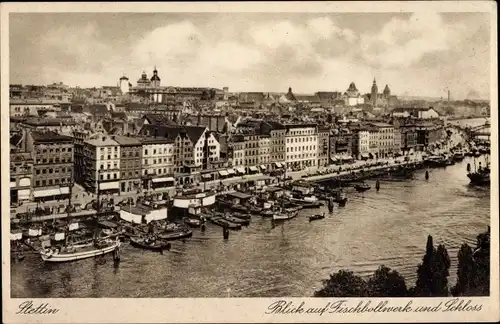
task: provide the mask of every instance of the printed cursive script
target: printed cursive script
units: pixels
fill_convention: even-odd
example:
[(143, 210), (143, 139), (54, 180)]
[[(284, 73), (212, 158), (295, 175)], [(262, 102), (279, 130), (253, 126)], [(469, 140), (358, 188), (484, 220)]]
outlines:
[(15, 314), (20, 315), (40, 315), (38, 314), (45, 315), (55, 314), (60, 311), (56, 308), (51, 308), (51, 306), (47, 303), (35, 304), (30, 300), (31, 301), (26, 301), (20, 304), (19, 307), (19, 311)]
[(322, 315), (325, 313), (345, 314), (362, 313), (393, 313), (398, 312), (402, 313), (415, 312), (448, 312), (453, 311), (466, 312), (481, 311), (483, 305), (479, 304), (473, 304), (472, 300), (467, 300), (456, 298), (443, 303), (444, 302), (438, 302), (431, 304), (415, 305), (413, 300), (403, 302), (399, 304), (393, 301), (385, 300), (374, 303), (370, 300), (366, 299), (355, 303), (349, 303), (348, 300), (341, 300), (329, 302), (319, 306), (311, 307), (306, 306), (306, 302), (295, 303), (291, 301), (281, 300), (276, 301), (269, 305), (265, 314), (317, 314)]

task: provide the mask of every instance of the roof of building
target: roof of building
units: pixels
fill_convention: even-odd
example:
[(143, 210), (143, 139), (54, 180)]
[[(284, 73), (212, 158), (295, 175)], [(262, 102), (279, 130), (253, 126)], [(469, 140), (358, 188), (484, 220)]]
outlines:
[(241, 102), (262, 102), (265, 98), (265, 96), (263, 92), (243, 92), (239, 94), (238, 100)]
[(18, 133), (15, 133), (10, 136), (10, 144), (17, 147), (20, 145), (23, 138), (22, 134)]
[(111, 112), (111, 117), (114, 119), (119, 119), (125, 121), (129, 118), (128, 117), (126, 113), (124, 112)]
[(131, 111), (143, 111), (148, 109), (149, 107), (149, 106), (143, 103), (134, 102), (130, 102), (125, 105), (126, 109), (126, 110)]
[(141, 143), (146, 144), (172, 144), (173, 142), (173, 140), (161, 137), (137, 137), (137, 138)]
[(98, 147), (103, 146), (117, 146), (120, 144), (111, 138), (113, 137), (111, 136), (102, 135), (92, 139), (85, 140), (85, 144), (86, 143), (90, 145)]
[(169, 125), (174, 126), (179, 125), (173, 121), (167, 116), (163, 114), (145, 114), (142, 119), (146, 120), (152, 125)]
[(399, 112), (416, 111), (427, 111), (431, 109), (433, 109), (433, 107), (398, 107), (391, 110), (394, 112)]
[(114, 136), (114, 140), (119, 144), (122, 146), (136, 146), (141, 145), (141, 141), (135, 138), (136, 137), (122, 136)]
[(316, 92), (316, 94), (315, 95), (321, 99), (332, 99), (336, 98), (341, 95), (341, 93), (336, 91), (331, 92), (323, 91), (319, 91), (321, 92)]
[(109, 111), (108, 110), (107, 106), (103, 104), (94, 104), (86, 107), (84, 107), (83, 111), (86, 111), (91, 113), (92, 115), (97, 116), (103, 116), (107, 115)]
[(140, 134), (144, 135), (167, 138), (172, 140), (176, 139), (178, 135), (186, 134), (193, 143), (199, 142), (198, 141), (205, 131), (207, 127), (193, 126), (181, 126), (159, 125), (149, 125), (145, 124), (141, 129)]
[(371, 122), (368, 124), (378, 128), (382, 128), (393, 127), (393, 125), (387, 123), (379, 122)]
[(72, 142), (73, 138), (72, 137), (63, 135), (50, 131), (43, 132), (39, 131), (32, 131), (31, 134), (32, 137), (34, 142), (61, 142), (65, 141)]
[(53, 118), (46, 118), (32, 117), (34, 118), (29, 118), (22, 121), (22, 123), (31, 126), (72, 126), (76, 124), (76, 122), (69, 117), (63, 118), (65, 117)]
[(294, 97), (298, 100), (296, 101), (307, 101), (311, 103), (318, 103), (320, 102), (320, 98), (316, 95), (297, 95)]

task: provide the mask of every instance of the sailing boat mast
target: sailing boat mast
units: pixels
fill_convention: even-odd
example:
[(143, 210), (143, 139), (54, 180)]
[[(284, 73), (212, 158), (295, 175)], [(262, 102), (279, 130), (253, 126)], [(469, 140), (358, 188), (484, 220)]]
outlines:
[(69, 222), (71, 214), (72, 201), (72, 197), (74, 181), (73, 179), (74, 175), (74, 170), (75, 169), (71, 168), (71, 172), (69, 186), (69, 193), (67, 211), (67, 216), (68, 222)]
[(98, 229), (98, 221), (99, 215), (101, 211), (100, 192), (100, 180), (101, 170), (98, 170), (97, 175), (97, 198), (96, 196), (97, 204), (97, 212), (94, 218), (94, 232), (93, 239), (95, 245), (97, 237)]

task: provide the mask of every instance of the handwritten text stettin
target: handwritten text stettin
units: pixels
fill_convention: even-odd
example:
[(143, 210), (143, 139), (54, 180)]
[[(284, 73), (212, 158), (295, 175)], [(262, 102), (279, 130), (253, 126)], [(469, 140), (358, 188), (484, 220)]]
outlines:
[(33, 301), (29, 300), (24, 302), (19, 305), (19, 311), (15, 313), (18, 315), (46, 315), (55, 314), (60, 311), (56, 308), (51, 308), (49, 304), (48, 303), (34, 304)]

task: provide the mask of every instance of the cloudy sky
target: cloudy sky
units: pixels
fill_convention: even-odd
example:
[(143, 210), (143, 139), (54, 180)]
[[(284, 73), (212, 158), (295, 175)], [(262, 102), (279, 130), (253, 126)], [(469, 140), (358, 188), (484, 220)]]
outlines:
[(429, 13), (344, 13), (340, 14), (254, 13), (145, 14), (111, 13), (66, 13), (38, 14), (10, 14), (10, 83), (45, 84), (61, 81), (70, 85), (89, 86), (116, 85), (121, 75), (127, 75), (134, 86), (143, 70), (150, 76), (156, 64), (163, 85), (229, 87), (230, 91), (285, 91), (291, 86), (296, 93), (312, 93), (316, 91), (344, 91), (352, 80), (362, 92), (368, 92), (375, 76), (381, 89), (388, 83), (393, 93), (401, 95), (446, 96), (446, 88), (450, 89), (454, 98), (458, 99), (473, 91), (485, 96), (489, 96), (490, 72), (490, 23), (488, 14), (450, 13), (443, 14)]

